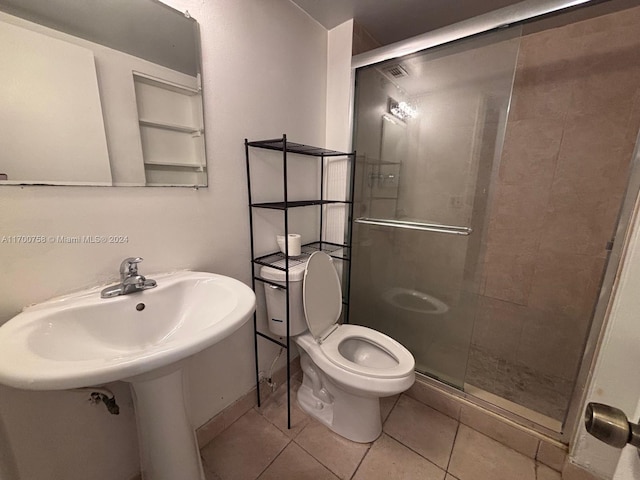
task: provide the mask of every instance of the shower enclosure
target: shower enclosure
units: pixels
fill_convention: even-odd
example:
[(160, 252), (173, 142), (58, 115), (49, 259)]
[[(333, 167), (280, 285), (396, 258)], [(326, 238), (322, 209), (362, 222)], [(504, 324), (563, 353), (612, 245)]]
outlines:
[(640, 6), (620, 11), (594, 12), (588, 7), (576, 12), (479, 35), (356, 69), (354, 144), (357, 156), (350, 321), (380, 330), (404, 344), (416, 357), (416, 370), (559, 433), (562, 429), (577, 380), (625, 194), (640, 120), (640, 42)]

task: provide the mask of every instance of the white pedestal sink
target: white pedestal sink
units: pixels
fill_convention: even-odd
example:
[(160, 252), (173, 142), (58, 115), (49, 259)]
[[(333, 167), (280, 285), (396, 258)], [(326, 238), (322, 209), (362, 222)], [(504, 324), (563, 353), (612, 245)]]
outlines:
[(133, 392), (137, 418), (143, 476), (144, 480), (204, 480), (196, 438), (185, 408), (182, 365), (181, 361), (227, 337), (247, 321), (255, 308), (255, 295), (251, 289), (237, 280), (217, 274), (185, 271), (152, 276), (159, 283), (156, 288), (108, 299), (100, 299), (100, 289), (93, 289), (58, 298), (30, 307), (0, 327), (0, 383), (17, 388), (36, 390), (60, 390), (94, 386), (118, 380), (129, 382)]

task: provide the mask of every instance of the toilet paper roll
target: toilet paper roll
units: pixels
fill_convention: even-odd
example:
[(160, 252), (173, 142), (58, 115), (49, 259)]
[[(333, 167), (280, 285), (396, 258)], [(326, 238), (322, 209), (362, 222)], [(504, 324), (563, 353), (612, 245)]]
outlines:
[[(288, 246), (288, 250), (289, 256), (297, 256), (301, 255), (301, 234), (288, 234), (288, 241), (287, 239)], [(285, 235), (279, 235), (276, 237), (279, 248), (282, 253), (286, 253), (285, 244)]]

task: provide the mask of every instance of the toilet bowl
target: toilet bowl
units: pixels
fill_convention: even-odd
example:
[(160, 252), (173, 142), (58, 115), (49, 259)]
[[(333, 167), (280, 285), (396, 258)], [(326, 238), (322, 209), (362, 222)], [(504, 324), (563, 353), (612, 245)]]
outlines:
[[(337, 323), (342, 309), (342, 291), (339, 279), (331, 258), (323, 252), (314, 252), (306, 263), (289, 269), (289, 334), (299, 348), (303, 379), (297, 395), (298, 402), (303, 410), (335, 432), (352, 441), (365, 443), (375, 440), (382, 432), (379, 397), (391, 396), (407, 390), (415, 380), (414, 368), (415, 362), (411, 353), (399, 343), (384, 334), (362, 326)], [(286, 291), (274, 285), (265, 287), (270, 330), (277, 335), (286, 336)], [(261, 267), (261, 277), (283, 286), (286, 272), (271, 267)]]

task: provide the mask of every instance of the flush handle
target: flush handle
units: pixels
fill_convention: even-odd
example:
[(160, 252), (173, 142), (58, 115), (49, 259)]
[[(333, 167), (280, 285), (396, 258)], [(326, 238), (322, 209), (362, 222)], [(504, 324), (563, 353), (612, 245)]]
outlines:
[(627, 417), (622, 410), (604, 404), (596, 403), (589, 403), (586, 408), (585, 415), (585, 425), (587, 432), (603, 442), (617, 448), (622, 448), (628, 443), (640, 449), (640, 426), (636, 423), (629, 422)]

